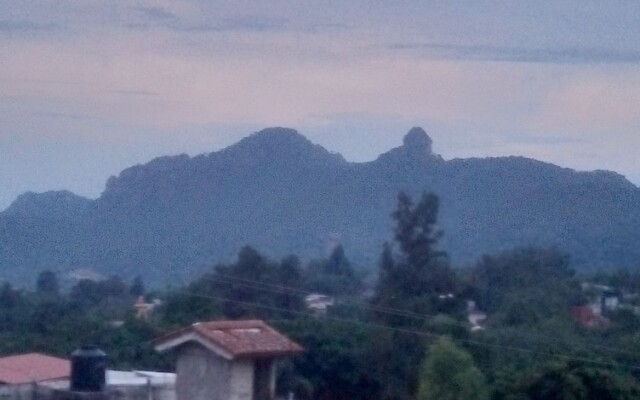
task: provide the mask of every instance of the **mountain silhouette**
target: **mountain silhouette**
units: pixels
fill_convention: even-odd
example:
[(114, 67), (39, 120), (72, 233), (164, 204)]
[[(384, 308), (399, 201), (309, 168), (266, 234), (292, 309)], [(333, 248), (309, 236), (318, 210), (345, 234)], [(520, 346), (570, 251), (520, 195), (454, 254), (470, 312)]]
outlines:
[(375, 268), (382, 244), (391, 237), (392, 222), (390, 216), (401, 189), (416, 198), (424, 191), (433, 191), (441, 197), (440, 226), (446, 232), (441, 244), (456, 266), (472, 262), (482, 255), (524, 245), (554, 246), (570, 254), (576, 269), (590, 269), (613, 266), (636, 267), (640, 259), (640, 190), (620, 175), (605, 171), (581, 172), (522, 157), (479, 158), (446, 160), (433, 152), (431, 139), (421, 127), (409, 130), (401, 146), (390, 150), (371, 162), (353, 163), (311, 142), (293, 129), (269, 128), (254, 134), (223, 150), (193, 157), (185, 155), (160, 157), (146, 164), (134, 166), (109, 179), (101, 196), (93, 201), (66, 192), (26, 193), (0, 214), (0, 278), (32, 283), (38, 271), (46, 268), (62, 271), (86, 267), (104, 274), (141, 275), (150, 283), (174, 283), (189, 279), (212, 264), (232, 259), (239, 248), (248, 244), (275, 258), (294, 253), (305, 259), (324, 257), (328, 248), (338, 242), (344, 246), (352, 260), (363, 267)]

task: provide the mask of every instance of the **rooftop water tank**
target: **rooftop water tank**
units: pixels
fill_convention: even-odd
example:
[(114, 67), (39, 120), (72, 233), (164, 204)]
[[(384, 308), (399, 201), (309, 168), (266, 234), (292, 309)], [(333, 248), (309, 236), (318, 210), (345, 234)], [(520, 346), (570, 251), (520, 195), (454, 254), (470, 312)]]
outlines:
[(100, 392), (105, 389), (106, 381), (106, 372), (107, 358), (106, 354), (94, 345), (85, 345), (71, 354), (71, 380), (70, 387), (71, 391), (90, 392)]

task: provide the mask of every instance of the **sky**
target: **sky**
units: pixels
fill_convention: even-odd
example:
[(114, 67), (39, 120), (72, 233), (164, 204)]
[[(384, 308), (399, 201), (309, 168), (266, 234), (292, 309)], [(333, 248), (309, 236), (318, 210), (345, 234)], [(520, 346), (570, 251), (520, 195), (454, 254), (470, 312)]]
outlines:
[(93, 199), (100, 195), (108, 178), (125, 168), (163, 155), (208, 153), (229, 146), (241, 138), (268, 126), (293, 127), (313, 141), (353, 162), (369, 161), (401, 143), (403, 135), (413, 126), (422, 126), (434, 140), (434, 150), (446, 159), (514, 155), (530, 157), (579, 170), (607, 169), (620, 173), (638, 186), (640, 177), (640, 2), (627, 0), (481, 1), (271, 0), (267, 1), (169, 0), (0, 0), (0, 211), (21, 193), (65, 189)]

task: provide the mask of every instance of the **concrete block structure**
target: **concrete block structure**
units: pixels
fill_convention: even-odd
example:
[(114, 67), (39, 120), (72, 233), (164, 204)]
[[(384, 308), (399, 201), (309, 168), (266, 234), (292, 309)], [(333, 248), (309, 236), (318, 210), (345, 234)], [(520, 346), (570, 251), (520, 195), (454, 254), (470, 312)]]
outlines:
[(247, 320), (243, 321), (217, 321), (196, 323), (190, 326), (157, 339), (154, 344), (157, 351), (173, 350), (177, 352), (176, 378), (176, 388), (177, 400), (273, 400), (275, 395), (276, 361), (280, 358), (295, 355), (302, 351), (301, 347), (260, 320)]

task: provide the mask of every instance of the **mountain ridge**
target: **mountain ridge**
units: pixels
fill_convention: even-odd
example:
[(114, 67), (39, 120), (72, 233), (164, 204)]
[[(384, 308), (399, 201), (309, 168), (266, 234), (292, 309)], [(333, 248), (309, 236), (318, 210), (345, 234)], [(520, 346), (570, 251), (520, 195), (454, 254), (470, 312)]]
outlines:
[(389, 217), (400, 189), (418, 197), (424, 191), (434, 191), (442, 198), (441, 224), (446, 233), (442, 243), (456, 264), (471, 262), (483, 253), (490, 253), (521, 245), (555, 245), (571, 254), (577, 268), (595, 268), (612, 265), (637, 267), (640, 254), (633, 243), (640, 240), (640, 190), (621, 175), (607, 171), (580, 172), (524, 157), (473, 158), (445, 160), (433, 151), (431, 138), (422, 128), (411, 128), (401, 145), (382, 154), (374, 161), (354, 164), (314, 143), (293, 129), (270, 128), (257, 132), (222, 150), (192, 157), (185, 155), (159, 157), (145, 164), (133, 166), (108, 179), (103, 194), (96, 200), (83, 199), (68, 192), (22, 195), (0, 215), (0, 275), (20, 278), (20, 270), (35, 271), (49, 265), (62, 270), (89, 266), (100, 272), (116, 272), (130, 277), (144, 272), (154, 282), (185, 278), (216, 262), (229, 260), (242, 245), (249, 244), (277, 258), (293, 252), (307, 259), (322, 256), (329, 243), (341, 242), (356, 262), (369, 268), (375, 264), (383, 241), (389, 239), (391, 224)]

